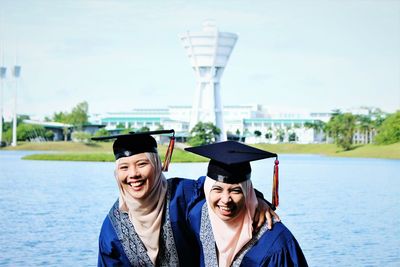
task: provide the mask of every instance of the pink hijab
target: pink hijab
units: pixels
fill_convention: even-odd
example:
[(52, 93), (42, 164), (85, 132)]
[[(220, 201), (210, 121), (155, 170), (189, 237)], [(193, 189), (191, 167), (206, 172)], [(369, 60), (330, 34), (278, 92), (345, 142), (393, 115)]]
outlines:
[[(117, 176), (116, 177), (120, 193), (119, 200), (119, 208), (122, 210), (127, 212), (130, 220), (134, 226), (136, 232), (147, 249), (147, 253), (154, 265), (155, 264), (159, 249), (159, 238), (164, 206), (164, 202), (167, 189), (167, 181), (161, 170), (162, 166), (158, 154), (154, 153), (145, 153), (155, 170), (155, 178), (154, 185), (149, 195), (144, 199), (138, 200), (134, 198), (124, 190)], [(118, 167), (118, 159), (116, 162)]]
[(257, 205), (257, 199), (250, 179), (238, 184), (242, 189), (245, 199), (245, 209), (237, 215), (237, 217), (228, 222), (221, 220), (213, 211), (209, 203), (209, 194), (216, 181), (208, 177), (206, 177), (204, 188), (208, 211), (213, 233), (218, 250), (218, 267), (227, 267), (231, 265), (235, 256), (246, 243), (252, 239), (252, 221)]

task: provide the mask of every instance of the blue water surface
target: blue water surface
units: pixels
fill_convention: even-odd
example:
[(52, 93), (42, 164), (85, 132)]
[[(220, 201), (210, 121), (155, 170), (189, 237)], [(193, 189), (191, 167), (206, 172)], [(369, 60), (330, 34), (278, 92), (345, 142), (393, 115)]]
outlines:
[[(400, 160), (338, 158), (304, 155), (282, 155), (280, 159), (280, 205), (277, 211), (282, 220), (298, 240), (308, 261), (311, 266), (400, 266)], [(98, 235), (102, 221), (118, 195), (118, 190), (113, 175), (114, 163), (43, 161), (20, 160), (22, 156), (33, 152), (15, 151), (0, 151), (0, 266), (95, 266), (97, 261)], [(272, 159), (252, 163), (254, 185), (270, 200), (273, 164)], [(172, 163), (166, 176), (193, 178), (205, 174), (207, 163)]]

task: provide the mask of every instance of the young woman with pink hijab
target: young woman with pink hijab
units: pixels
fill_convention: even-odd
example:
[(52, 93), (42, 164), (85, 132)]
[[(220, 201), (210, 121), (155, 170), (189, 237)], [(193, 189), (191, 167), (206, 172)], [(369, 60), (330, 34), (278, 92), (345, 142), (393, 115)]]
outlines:
[(308, 266), (302, 251), (297, 241), (288, 229), (281, 222), (276, 222), (272, 229), (268, 229), (267, 225), (263, 225), (257, 233), (253, 232), (253, 219), (257, 204), (256, 196), (250, 179), (251, 173), (250, 161), (278, 156), (275, 154), (232, 141), (218, 143), (197, 147), (188, 148), (185, 150), (211, 159), (208, 166), (207, 176), (199, 178), (204, 181), (204, 198), (202, 194), (198, 194), (198, 201), (194, 201), (190, 207), (189, 216), (190, 225), (200, 248), (200, 266), (217, 266), (221, 267), (238, 266)]

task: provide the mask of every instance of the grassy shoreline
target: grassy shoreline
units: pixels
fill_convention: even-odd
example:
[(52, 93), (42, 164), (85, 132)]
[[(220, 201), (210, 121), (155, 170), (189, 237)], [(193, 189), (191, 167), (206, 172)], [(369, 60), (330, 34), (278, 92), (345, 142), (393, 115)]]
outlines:
[[(54, 142), (38, 143), (22, 142), (16, 147), (11, 147), (1, 148), (0, 151), (5, 150), (19, 150), (38, 151), (38, 154), (34, 154), (23, 157), (23, 159), (34, 160), (52, 160), (75, 161), (101, 161), (110, 162), (115, 161), (112, 152), (112, 142), (103, 142), (88, 144), (68, 142)], [(349, 151), (343, 151), (335, 145), (331, 144), (258, 144), (253, 146), (280, 154), (316, 154), (328, 156), (341, 157), (379, 158), (390, 159), (400, 159), (400, 143), (382, 146), (374, 145), (360, 145)], [(176, 147), (173, 154), (173, 162), (197, 162), (208, 161), (204, 158), (187, 152), (180, 148)], [(159, 151), (161, 156), (165, 155), (166, 146), (160, 144)]]

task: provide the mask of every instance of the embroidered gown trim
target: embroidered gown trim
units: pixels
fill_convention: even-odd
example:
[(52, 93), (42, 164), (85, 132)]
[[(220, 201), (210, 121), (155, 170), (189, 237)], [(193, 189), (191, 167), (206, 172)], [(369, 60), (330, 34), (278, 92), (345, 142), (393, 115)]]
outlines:
[[(213, 233), (211, 224), (208, 213), (207, 205), (204, 204), (201, 211), (200, 239), (203, 249), (204, 259), (204, 263), (206, 267), (213, 267), (218, 266), (218, 253)], [(268, 230), (266, 222), (261, 228), (256, 235), (254, 235), (250, 241), (236, 254), (231, 266), (236, 267), (240, 266), (244, 256), (262, 236)]]
[[(133, 225), (129, 219), (128, 213), (119, 210), (119, 201), (117, 200), (108, 215), (116, 233), (121, 243), (125, 253), (132, 266), (155, 267), (151, 260), (143, 243), (135, 230)], [(168, 189), (166, 197), (166, 201), (164, 209), (163, 224), (160, 232), (159, 247), (159, 252), (157, 258), (156, 266), (166, 267), (169, 266), (179, 266), (179, 260), (176, 248), (169, 216), (169, 207), (171, 196)]]

